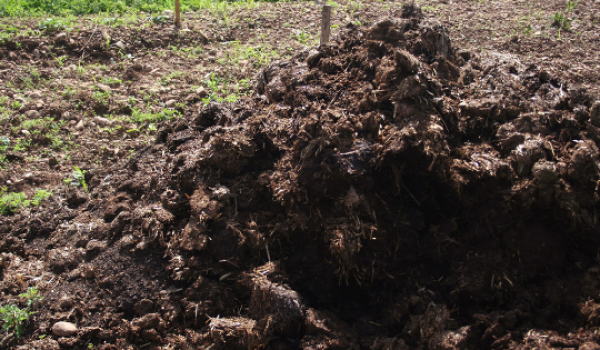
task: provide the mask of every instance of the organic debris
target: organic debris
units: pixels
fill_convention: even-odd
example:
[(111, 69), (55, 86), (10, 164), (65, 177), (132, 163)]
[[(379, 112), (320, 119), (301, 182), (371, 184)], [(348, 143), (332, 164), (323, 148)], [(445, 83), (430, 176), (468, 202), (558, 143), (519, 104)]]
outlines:
[[(255, 348), (349, 349), (480, 348), (575, 347), (581, 342), (598, 341), (597, 335), (574, 331), (597, 322), (597, 225), (600, 125), (600, 103), (583, 90), (575, 88), (533, 65), (524, 65), (513, 55), (491, 52), (479, 54), (454, 48), (444, 25), (423, 18), (419, 9), (409, 8), (402, 18), (383, 19), (367, 30), (350, 25), (330, 45), (298, 55), (291, 61), (273, 63), (258, 75), (255, 98), (230, 105), (215, 103), (162, 126), (156, 142), (133, 155), (126, 166), (89, 171), (90, 200), (86, 210), (62, 225), (52, 239), (55, 245), (66, 237), (79, 243), (68, 251), (49, 250), (53, 267), (65, 280), (64, 290), (79, 286), (90, 293), (77, 302), (96, 301), (101, 330), (92, 330), (92, 315), (72, 314), (89, 338), (134, 343), (178, 344), (182, 348), (244, 349)], [(60, 297), (60, 288), (46, 298)], [(113, 297), (99, 305), (107, 293)]]

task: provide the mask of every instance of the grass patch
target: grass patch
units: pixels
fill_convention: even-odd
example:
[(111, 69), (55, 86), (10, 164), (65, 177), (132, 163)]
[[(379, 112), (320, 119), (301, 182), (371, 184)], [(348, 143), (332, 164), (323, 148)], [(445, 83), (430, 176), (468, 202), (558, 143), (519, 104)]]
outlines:
[[(116, 14), (133, 13), (141, 11), (152, 13), (156, 13), (161, 12), (167, 9), (174, 10), (174, 0), (0, 0), (0, 17), (38, 16), (49, 15), (60, 15), (64, 16), (71, 15), (107, 14)], [(255, 0), (231, 1), (197, 0), (185, 0), (181, 2), (181, 8), (182, 12), (208, 9), (219, 11), (232, 6), (237, 7), (242, 7), (255, 6)]]

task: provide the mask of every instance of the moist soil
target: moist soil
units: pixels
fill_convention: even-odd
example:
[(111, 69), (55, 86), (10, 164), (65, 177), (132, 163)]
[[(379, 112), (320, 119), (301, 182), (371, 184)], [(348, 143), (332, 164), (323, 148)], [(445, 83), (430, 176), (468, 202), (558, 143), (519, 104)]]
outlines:
[[(596, 96), (598, 74), (577, 55), (597, 56), (598, 48), (585, 43), (591, 32), (561, 29), (561, 41), (533, 33), (540, 24), (532, 18), (527, 30), (506, 28), (503, 39), (481, 33), (472, 13), (490, 13), (487, 21), (511, 10), (512, 3), (492, 2), (489, 7), (471, 2), (432, 4), (454, 10), (458, 17), (446, 20), (428, 5), (397, 4), (382, 17), (381, 7), (362, 12), (364, 24), (345, 20), (330, 43), (319, 47), (295, 47), (289, 57), (260, 68), (252, 80), (252, 94), (233, 103), (203, 100), (199, 91), (157, 90), (163, 103), (175, 97), (181, 116), (159, 123), (155, 132), (108, 133), (97, 126), (105, 122), (128, 124), (102, 117), (115, 113), (132, 114), (116, 96), (104, 109), (94, 105), (83, 86), (79, 110), (68, 100), (35, 108), (35, 100), (24, 108), (58, 120), (66, 117), (88, 126), (63, 133), (87, 139), (70, 158), (58, 151), (28, 160), (44, 146), (7, 154), (8, 169), (2, 175), (8, 190), (30, 193), (36, 188), (53, 189), (53, 196), (38, 207), (25, 208), (1, 219), (1, 290), (3, 302), (25, 303), (18, 294), (35, 285), (43, 296), (20, 339), (7, 332), (0, 343), (1, 348), (36, 349), (495, 349), (599, 349), (600, 285), (598, 214), (600, 174), (600, 102)], [(84, 58), (129, 75), (126, 87), (115, 87), (115, 95), (134, 95), (154, 69), (150, 61), (110, 62), (124, 53), (105, 45), (106, 38), (76, 40), (60, 35), (22, 40), (19, 48), (5, 44), (1, 51), (7, 67), (32, 59), (49, 40), (66, 40), (61, 47), (68, 60)], [(171, 45), (218, 45), (219, 40), (244, 38), (237, 28), (218, 36), (191, 30), (181, 34), (163, 27), (141, 32), (104, 33), (134, 52), (167, 48)], [(87, 189), (63, 183), (73, 167), (82, 164)], [(74, 323), (79, 330), (71, 336), (59, 336), (51, 329), (59, 320)], [(577, 12), (579, 29), (595, 23)], [(184, 75), (182, 84), (189, 90), (198, 77)], [(542, 30), (558, 34), (551, 20)], [(95, 38), (94, 31), (78, 33), (79, 38)], [(72, 71), (60, 84), (78, 80)], [(525, 3), (513, 11), (533, 12)], [(55, 64), (40, 56), (41, 66)], [(184, 65), (185, 59), (178, 56), (172, 61)], [(455, 29), (456, 20), (469, 28)], [(167, 68), (169, 58), (156, 64)], [(556, 61), (547, 54), (558, 50)], [(563, 64), (580, 69), (561, 70)]]

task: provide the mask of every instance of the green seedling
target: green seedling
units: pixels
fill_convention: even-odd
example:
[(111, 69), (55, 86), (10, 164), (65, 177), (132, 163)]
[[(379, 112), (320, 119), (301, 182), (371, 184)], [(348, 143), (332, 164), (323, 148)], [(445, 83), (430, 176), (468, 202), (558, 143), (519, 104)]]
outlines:
[(26, 304), (28, 309), (30, 309), (34, 303), (38, 302), (43, 300), (43, 298), (39, 293), (38, 289), (34, 287), (30, 287), (25, 293), (19, 294), (19, 297), (27, 299), (26, 300)]
[(560, 30), (570, 30), (571, 26), (572, 21), (573, 22), (574, 18), (568, 19), (564, 14), (557, 12), (556, 12), (554, 16), (552, 26), (556, 27)]
[(28, 207), (29, 203), (26, 196), (23, 192), (12, 192), (8, 193), (3, 193), (0, 199), (0, 213), (5, 216), (11, 215), (16, 212), (23, 207)]
[(36, 313), (35, 311), (31, 311), (32, 306), (37, 302), (43, 300), (43, 299), (36, 287), (29, 287), (26, 293), (19, 294), (19, 297), (26, 299), (26, 309), (21, 309), (17, 306), (13, 304), (10, 304), (0, 307), (0, 319), (2, 322), (2, 331), (7, 332), (13, 330), (17, 338), (20, 338), (24, 332), (23, 325), (28, 321), (30, 316)]
[(39, 189), (29, 203), (34, 206), (39, 206), (40, 204), (51, 196), (52, 196), (52, 192), (50, 191)]
[(312, 38), (311, 35), (303, 30), (300, 33), (291, 35), (292, 39), (294, 39), (304, 44), (308, 43)]
[(40, 31), (53, 32), (64, 29), (65, 27), (64, 23), (59, 20), (53, 18), (49, 18), (39, 23), (39, 27)]
[(78, 166), (74, 166), (73, 176), (74, 180), (78, 183), (78, 185), (82, 187), (86, 193), (88, 190), (88, 186), (85, 177), (86, 170), (81, 170)]
[(6, 216), (11, 215), (15, 213), (21, 209), (31, 206), (38, 206), (45, 200), (49, 198), (52, 194), (52, 192), (44, 190), (38, 189), (32, 199), (28, 199), (26, 195), (22, 192), (6, 192), (7, 188), (2, 188), (0, 199), (0, 214)]
[(29, 320), (29, 316), (34, 313), (27, 310), (18, 308), (15, 304), (10, 304), (0, 308), (0, 318), (3, 322), (2, 329), (5, 333), (11, 330), (14, 330), (16, 337), (19, 338), (23, 335), (23, 323)]
[(151, 21), (155, 24), (160, 24), (171, 23), (172, 21), (170, 18), (170, 17), (162, 15), (159, 15), (155, 16), (151, 16), (146, 19), (150, 21)]

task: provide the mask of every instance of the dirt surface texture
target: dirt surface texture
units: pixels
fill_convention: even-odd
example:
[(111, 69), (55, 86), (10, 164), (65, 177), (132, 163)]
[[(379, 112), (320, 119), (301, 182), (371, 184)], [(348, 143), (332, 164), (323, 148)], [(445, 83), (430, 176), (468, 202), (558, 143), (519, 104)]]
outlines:
[(274, 62), (257, 74), (253, 96), (234, 103), (212, 102), (161, 124), (155, 139), (123, 161), (87, 170), (85, 177), (90, 191), (69, 187), (62, 201), (47, 202), (40, 210), (23, 210), (0, 222), (2, 295), (13, 299), (36, 280), (14, 274), (20, 264), (39, 274), (48, 287), (40, 286), (45, 298), (28, 328), (32, 337), (25, 341), (5, 336), (2, 348), (37, 349), (139, 349), (359, 349), (382, 350), (427, 349), (599, 349), (600, 282), (598, 214), (600, 175), (600, 102), (593, 91), (509, 52), (477, 51), (458, 46), (443, 23), (425, 16), (417, 5), (406, 4), (392, 16), (379, 19), (370, 26), (345, 25), (327, 46), (300, 51), (290, 59)]

